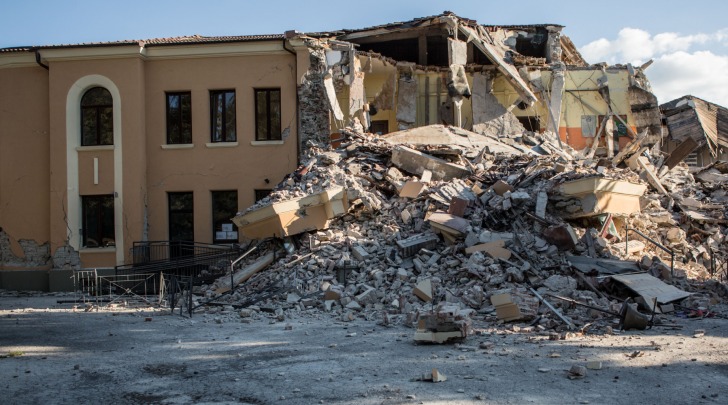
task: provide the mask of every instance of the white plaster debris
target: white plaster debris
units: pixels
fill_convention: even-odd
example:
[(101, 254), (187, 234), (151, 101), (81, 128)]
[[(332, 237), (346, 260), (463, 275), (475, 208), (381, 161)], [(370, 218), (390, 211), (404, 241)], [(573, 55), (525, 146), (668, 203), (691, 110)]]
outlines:
[[(565, 325), (528, 290), (529, 284), (577, 326), (590, 325), (591, 330), (612, 328), (614, 316), (551, 298), (552, 293), (607, 310), (619, 309), (620, 301), (608, 299), (591, 290), (576, 273), (568, 257), (574, 256), (589, 260), (620, 260), (685, 290), (693, 279), (708, 280), (709, 251), (725, 253), (728, 240), (724, 223), (693, 221), (684, 212), (669, 208), (666, 196), (651, 188), (642, 198), (641, 211), (633, 214), (591, 217), (572, 223), (573, 235), (569, 234), (566, 219), (581, 209), (580, 199), (561, 195), (559, 186), (564, 182), (593, 176), (646, 184), (633, 169), (607, 167), (601, 172), (576, 152), (566, 151), (572, 159), (564, 159), (563, 154), (491, 154), (479, 147), (469, 160), (466, 146), (428, 145), (424, 156), (446, 156), (454, 149), (460, 150), (453, 164), (462, 165), (472, 174), (446, 181), (429, 179), (417, 197), (400, 197), (399, 190), (407, 181), (422, 181), (418, 174), (394, 167), (390, 159), (395, 146), (372, 134), (342, 130), (345, 137), (339, 149), (333, 150), (311, 146), (306, 152), (305, 164), (281, 182), (269, 197), (247, 210), (315, 193), (335, 185), (346, 188), (350, 208), (327, 228), (294, 235), (289, 239), (298, 248), (291, 254), (279, 253), (273, 263), (236, 288), (234, 292), (216, 299), (242, 309), (230, 312), (234, 319), (252, 321), (269, 318), (278, 323), (297, 316), (332, 316), (346, 323), (357, 318), (414, 326), (419, 314), (428, 313), (436, 303), (446, 303), (459, 310), (469, 310), (469, 318), (498, 322), (490, 296), (507, 293), (520, 310), (520, 322), (536, 322), (532, 327), (518, 327), (519, 333), (565, 330)], [(718, 214), (715, 206), (728, 200), (721, 186), (706, 187), (696, 182), (687, 169), (679, 166), (662, 180), (677, 206)], [(619, 249), (617, 242), (624, 242), (623, 224), (628, 224), (675, 251), (690, 261), (678, 263), (681, 270), (671, 276), (669, 257), (647, 242), (642, 257), (631, 257)], [(431, 224), (428, 218), (437, 211), (446, 212), (453, 196), (466, 202), (465, 226), (449, 231), (446, 223)], [(723, 285), (714, 281), (707, 284), (711, 290), (691, 295), (683, 305), (708, 305), (711, 296), (728, 293)], [(495, 241), (512, 253), (508, 259), (492, 257), (480, 250), (468, 255), (464, 248)], [(564, 251), (560, 241), (541, 234), (548, 228), (564, 227), (567, 242), (576, 236), (576, 245)], [(432, 286), (432, 302), (424, 302), (413, 293), (416, 285), (428, 279)], [(212, 285), (203, 285), (194, 292), (202, 294), (229, 280), (228, 274)], [(498, 195), (489, 188), (499, 181), (513, 188)], [(511, 138), (491, 142), (515, 144)], [(207, 307), (208, 312), (220, 311), (215, 307)], [(592, 286), (602, 287), (591, 277)]]

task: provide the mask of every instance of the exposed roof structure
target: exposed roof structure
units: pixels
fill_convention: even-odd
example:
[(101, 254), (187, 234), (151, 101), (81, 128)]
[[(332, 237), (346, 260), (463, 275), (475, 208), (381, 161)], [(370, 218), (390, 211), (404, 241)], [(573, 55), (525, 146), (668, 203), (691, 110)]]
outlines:
[(682, 142), (691, 137), (699, 145), (707, 144), (714, 154), (718, 146), (728, 147), (728, 109), (693, 96), (687, 95), (675, 100), (662, 104), (660, 108), (666, 118), (671, 140)]

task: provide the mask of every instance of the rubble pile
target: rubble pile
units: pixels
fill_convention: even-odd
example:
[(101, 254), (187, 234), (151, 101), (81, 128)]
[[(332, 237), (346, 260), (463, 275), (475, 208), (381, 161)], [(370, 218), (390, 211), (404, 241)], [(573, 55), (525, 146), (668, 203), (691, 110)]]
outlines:
[[(711, 257), (724, 264), (728, 250), (725, 165), (715, 165), (694, 176), (679, 166), (662, 178), (669, 195), (653, 189), (635, 170), (579, 157), (574, 151), (548, 153), (548, 134), (537, 138), (487, 138), (459, 129), (437, 126), (436, 131), (450, 131), (450, 135), (466, 142), (434, 145), (420, 140), (406, 145), (417, 134), (379, 136), (346, 130), (342, 146), (331, 150), (309, 145), (306, 163), (282, 181), (271, 195), (238, 215), (236, 219), (339, 187), (343, 188), (345, 212), (327, 207), (327, 228), (309, 229), (307, 210), (314, 204), (291, 207), (307, 232), (286, 235), (286, 224), (282, 224), (283, 239), (268, 240), (269, 249), (258, 248), (260, 257), (274, 251), (272, 263), (230, 291), (230, 274), (195, 291), (219, 304), (241, 308), (239, 315), (248, 318), (270, 316), (281, 321), (289, 317), (328, 313), (345, 321), (360, 317), (416, 327), (417, 320), (442, 317), (464, 324), (466, 318), (497, 322), (530, 321), (529, 330), (566, 330), (576, 326), (612, 329), (627, 288), (640, 295), (639, 286), (617, 283), (609, 275), (643, 272), (688, 292), (700, 291), (689, 301), (704, 309), (728, 292), (720, 282), (701, 283), (711, 277)], [(651, 310), (667, 309), (672, 300), (642, 295), (642, 305)], [(634, 232), (624, 237), (625, 224), (675, 253), (673, 270), (669, 253)], [(251, 255), (237, 272), (261, 260)], [(252, 222), (236, 221), (243, 235)], [(476, 141), (466, 139), (470, 134), (480, 136)]]

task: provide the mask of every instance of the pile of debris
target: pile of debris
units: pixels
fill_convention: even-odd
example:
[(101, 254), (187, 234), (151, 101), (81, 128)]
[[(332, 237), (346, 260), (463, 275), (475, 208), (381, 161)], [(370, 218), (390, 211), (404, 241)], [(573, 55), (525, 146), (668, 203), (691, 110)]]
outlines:
[(660, 178), (646, 149), (633, 145), (612, 159), (588, 158), (560, 147), (549, 133), (497, 139), (453, 127), (433, 125), (381, 136), (347, 130), (338, 149), (309, 148), (307, 162), (281, 182), (271, 195), (233, 218), (243, 236), (261, 241), (233, 273), (198, 289), (198, 301), (242, 308), (242, 317), (261, 317), (264, 312), (281, 321), (295, 314), (317, 316), (325, 311), (345, 321), (360, 317), (418, 327), (418, 335), (438, 328), (432, 324), (458, 325), (447, 331), (455, 333), (472, 319), (497, 322), (528, 321), (530, 330), (557, 331), (578, 327), (609, 330), (616, 325), (615, 313), (625, 314), (624, 299), (632, 296), (647, 313), (676, 311), (684, 307), (706, 310), (728, 293), (724, 285), (716, 281), (728, 256), (726, 164), (716, 164), (693, 176), (681, 165)]

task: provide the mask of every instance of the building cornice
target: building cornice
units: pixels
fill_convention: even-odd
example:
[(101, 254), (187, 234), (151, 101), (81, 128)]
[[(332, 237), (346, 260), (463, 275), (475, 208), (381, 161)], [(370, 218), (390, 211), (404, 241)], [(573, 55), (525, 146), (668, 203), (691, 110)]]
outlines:
[(37, 67), (39, 67), (36, 61), (34, 52), (19, 52), (17, 53), (0, 53), (0, 69), (5, 68)]
[(139, 57), (143, 52), (143, 48), (136, 44), (120, 46), (119, 45), (103, 47), (100, 46), (86, 47), (52, 48), (38, 49), (41, 56), (41, 61), (45, 63), (59, 61), (83, 60), (106, 59), (126, 58), (133, 57)]
[(184, 45), (148, 46), (144, 48), (143, 53), (144, 57), (149, 60), (158, 59), (194, 58), (211, 57), (221, 57), (253, 55), (288, 54), (284, 49), (281, 41), (257, 41), (253, 42), (204, 44)]

